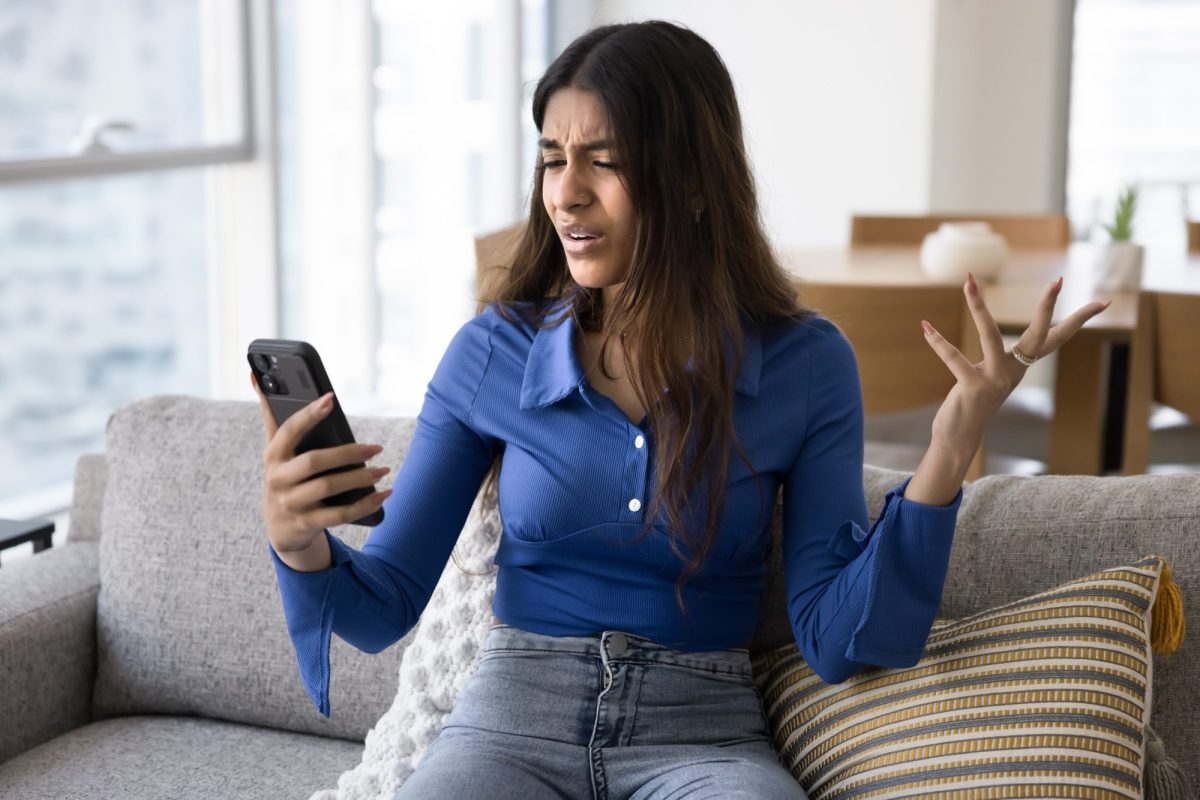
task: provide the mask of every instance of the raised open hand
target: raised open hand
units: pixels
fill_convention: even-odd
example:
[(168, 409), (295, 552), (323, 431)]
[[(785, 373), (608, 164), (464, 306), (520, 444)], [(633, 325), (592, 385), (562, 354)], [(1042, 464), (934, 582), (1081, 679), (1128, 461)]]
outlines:
[(926, 321), (922, 320), (927, 342), (958, 379), (932, 421), (932, 437), (935, 442), (969, 458), (978, 447), (989, 421), (1024, 376), (1029, 364), (1061, 347), (1091, 318), (1108, 307), (1108, 303), (1095, 302), (1086, 304), (1058, 323), (1051, 324), (1054, 309), (1062, 284), (1062, 278), (1047, 285), (1040, 298), (1033, 320), (1011, 351), (1005, 349), (1000, 331), (978, 290), (973, 275), (969, 274), (964, 286), (967, 302), (980, 336), (983, 360), (973, 363)]

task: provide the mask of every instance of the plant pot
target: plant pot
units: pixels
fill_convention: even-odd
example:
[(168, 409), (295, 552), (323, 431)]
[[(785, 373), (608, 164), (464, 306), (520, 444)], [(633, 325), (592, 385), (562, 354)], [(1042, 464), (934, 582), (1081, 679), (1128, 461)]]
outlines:
[(1137, 290), (1141, 285), (1144, 251), (1143, 246), (1129, 242), (1109, 242), (1096, 245), (1096, 254), (1094, 264), (1094, 283), (1096, 288), (1110, 290)]

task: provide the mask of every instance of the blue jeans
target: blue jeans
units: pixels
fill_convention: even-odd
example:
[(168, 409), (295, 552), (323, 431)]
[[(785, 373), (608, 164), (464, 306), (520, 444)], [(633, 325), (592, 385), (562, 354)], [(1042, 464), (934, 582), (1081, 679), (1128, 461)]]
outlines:
[(752, 679), (748, 649), (688, 653), (672, 650), (649, 639), (613, 630), (590, 636), (546, 636), (501, 624), (490, 627), (477, 669), (468, 680), (444, 726), (393, 800), (420, 800), (484, 798), (488, 800), (586, 800), (698, 800), (702, 798), (773, 800), (806, 800), (805, 792), (781, 763), (771, 743), (759, 693)]

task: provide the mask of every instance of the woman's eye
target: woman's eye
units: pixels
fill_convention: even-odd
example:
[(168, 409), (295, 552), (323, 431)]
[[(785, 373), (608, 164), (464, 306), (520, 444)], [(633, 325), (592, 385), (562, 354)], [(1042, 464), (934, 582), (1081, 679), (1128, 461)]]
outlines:
[[(567, 163), (563, 160), (552, 160), (550, 161), (544, 161), (543, 167), (549, 169), (559, 168)], [(610, 162), (597, 161), (593, 162), (595, 166), (606, 169), (612, 170), (616, 170), (616, 165)]]

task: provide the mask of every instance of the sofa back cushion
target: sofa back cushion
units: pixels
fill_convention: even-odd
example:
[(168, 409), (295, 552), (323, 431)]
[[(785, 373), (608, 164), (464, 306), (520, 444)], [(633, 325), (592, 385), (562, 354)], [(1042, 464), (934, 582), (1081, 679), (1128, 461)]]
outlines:
[(972, 484), (970, 502), (960, 507), (959, 524), (941, 615), (954, 618), (1008, 602), (1151, 552), (1162, 556), (1172, 568), (1183, 595), (1185, 621), (1192, 623), (1180, 649), (1170, 654), (1154, 653), (1151, 724), (1164, 741), (1168, 755), (1177, 759), (1194, 787), (1200, 784), (1200, 567), (1200, 474), (1117, 477), (1045, 476), (1035, 478), (1001, 475), (987, 477)]
[[(100, 517), (100, 590), (98, 600), (98, 671), (93, 706), (97, 718), (136, 713), (190, 714), (362, 741), (395, 696), (400, 659), (411, 635), (377, 656), (361, 652), (334, 636), (330, 647), (332, 716), (327, 719), (315, 709), (303, 689), (282, 608), (261, 515), (263, 427), (259, 403), (208, 400), (183, 396), (154, 396), (130, 404), (116, 411), (108, 423), (106, 449), (108, 472)], [(411, 437), (414, 419), (350, 418), (358, 441), (381, 443), (385, 449), (374, 463), (399, 465)], [(368, 529), (348, 524), (332, 531), (354, 547), (361, 547)]]
[(1155, 599), (1171, 592), (1161, 588), (1163, 561), (1153, 557), (1098, 573), (961, 620), (935, 622), (921, 659), (913, 667), (869, 668), (838, 684), (826, 684), (804, 660), (795, 643), (754, 655), (753, 668), (775, 743), (782, 761), (812, 799), (879, 796), (1142, 797), (1151, 674), (1152, 618), (1169, 617), (1172, 603)]
[[(1163, 555), (1183, 593), (1185, 619), (1192, 624), (1179, 650), (1169, 655), (1154, 653), (1151, 724), (1162, 738), (1168, 755), (1177, 760), (1195, 787), (1200, 783), (1200, 566), (1200, 474), (1119, 477), (991, 475), (967, 485), (958, 514), (955, 539), (939, 614), (940, 619), (957, 619), (1026, 597), (1078, 578), (1153, 553)], [(778, 545), (780, 506), (777, 498), (767, 587), (762, 600), (759, 625), (751, 650), (760, 653), (790, 642), (790, 637)], [(864, 469), (864, 485), (872, 523), (881, 509), (886, 491), (900, 483), (908, 473), (867, 465)]]

